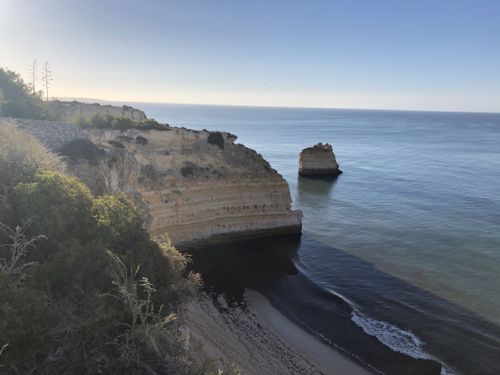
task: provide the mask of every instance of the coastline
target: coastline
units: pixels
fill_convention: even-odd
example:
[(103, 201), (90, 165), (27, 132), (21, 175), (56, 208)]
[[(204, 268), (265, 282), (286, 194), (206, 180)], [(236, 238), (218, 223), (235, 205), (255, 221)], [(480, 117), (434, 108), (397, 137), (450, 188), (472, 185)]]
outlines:
[(271, 304), (269, 300), (263, 295), (253, 290), (246, 290), (245, 297), (251, 310), (268, 330), (274, 333), (292, 349), (313, 363), (319, 371), (326, 374), (351, 375), (363, 375), (372, 374), (368, 370), (362, 367), (340, 352), (332, 348), (321, 341), (290, 320), (275, 308)]
[(244, 297), (247, 302), (247, 308), (230, 307), (221, 295), (215, 303), (211, 297), (203, 293), (198, 300), (187, 305), (184, 316), (186, 326), (193, 340), (193, 349), (200, 353), (198, 360), (212, 362), (211, 365), (231, 374), (236, 365), (242, 375), (277, 375), (298, 374), (353, 375), (365, 375), (371, 373), (339, 352), (325, 344), (287, 318), (271, 305), (268, 299), (258, 292), (247, 289)]

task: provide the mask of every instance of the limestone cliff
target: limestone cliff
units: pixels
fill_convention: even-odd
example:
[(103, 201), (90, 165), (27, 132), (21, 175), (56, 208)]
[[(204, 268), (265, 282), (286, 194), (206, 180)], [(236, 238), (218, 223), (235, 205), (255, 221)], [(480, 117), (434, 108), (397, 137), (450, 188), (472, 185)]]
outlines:
[(299, 175), (304, 176), (337, 176), (342, 173), (337, 162), (331, 145), (319, 143), (313, 146), (303, 149), (300, 154), (299, 159)]
[(86, 118), (96, 114), (106, 115), (110, 115), (114, 117), (122, 117), (140, 121), (146, 119), (146, 116), (144, 112), (135, 108), (128, 106), (121, 106), (103, 105), (96, 103), (85, 103), (74, 101), (71, 102), (55, 100), (48, 103), (48, 110), (50, 117), (65, 121), (73, 121), (81, 117)]
[(175, 245), (188, 246), (259, 236), (301, 233), (301, 211), (291, 210), (291, 198), (287, 183), (260, 155), (235, 141), (236, 137), (228, 133), (189, 130), (182, 128), (166, 127), (165, 131), (131, 129), (126, 131), (94, 129), (83, 130), (72, 124), (42, 121), (22, 120), (17, 122), (21, 128), (34, 134), (46, 145), (64, 155), (68, 163), (68, 171), (88, 184), (96, 194), (123, 191), (143, 210), (149, 230), (155, 235), (168, 234)]
[[(94, 130), (88, 132), (89, 140), (106, 153), (100, 158), (96, 169), (106, 192), (124, 191), (136, 201), (146, 214), (149, 228), (154, 235), (168, 233), (175, 245), (188, 245), (247, 237), (301, 232), (301, 212), (291, 210), (291, 199), (287, 183), (260, 155), (242, 145), (234, 144), (235, 136), (225, 133), (203, 131), (199, 132), (177, 128), (164, 131), (141, 131), (132, 129), (124, 132), (109, 130), (104, 131)], [(79, 162), (70, 170), (84, 179), (89, 172), (88, 164)]]

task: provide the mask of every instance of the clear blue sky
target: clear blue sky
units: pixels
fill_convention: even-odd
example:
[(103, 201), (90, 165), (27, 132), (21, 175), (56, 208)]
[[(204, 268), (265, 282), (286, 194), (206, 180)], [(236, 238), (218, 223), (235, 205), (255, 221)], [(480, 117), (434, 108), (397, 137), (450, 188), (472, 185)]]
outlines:
[(51, 62), (54, 77), (52, 95), (63, 97), (87, 97), (113, 100), (263, 105), (489, 111), (500, 111), (500, 0), (406, 0), (284, 1), (264, 0), (233, 1), (181, 0), (177, 1), (33, 0), (0, 0), (0, 65), (16, 70), (27, 78), (31, 60)]

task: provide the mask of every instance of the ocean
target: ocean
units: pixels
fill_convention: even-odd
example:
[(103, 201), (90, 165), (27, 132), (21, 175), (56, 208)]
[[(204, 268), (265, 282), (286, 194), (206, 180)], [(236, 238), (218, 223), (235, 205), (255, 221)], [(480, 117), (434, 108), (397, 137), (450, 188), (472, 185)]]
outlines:
[[(500, 374), (500, 114), (245, 107), (133, 103), (151, 117), (174, 126), (228, 131), (239, 136), (237, 141), (261, 153), (289, 183), (294, 207), (304, 211), (302, 238), (253, 241), (222, 248), (213, 267), (203, 254), (198, 264), (208, 283), (236, 292), (250, 286), (264, 293), (276, 308), (318, 337), (377, 373), (394, 374)], [(298, 178), (298, 156), (301, 149), (319, 142), (331, 143), (343, 174), (333, 181)]]

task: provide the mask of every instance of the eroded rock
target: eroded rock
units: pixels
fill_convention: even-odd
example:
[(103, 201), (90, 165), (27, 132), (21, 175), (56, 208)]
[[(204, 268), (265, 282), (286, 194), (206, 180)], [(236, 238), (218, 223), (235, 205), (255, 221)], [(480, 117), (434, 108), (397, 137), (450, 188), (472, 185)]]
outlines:
[(328, 144), (319, 143), (313, 146), (303, 149), (300, 154), (299, 159), (299, 176), (322, 177), (335, 177), (342, 173), (337, 162), (331, 145)]

